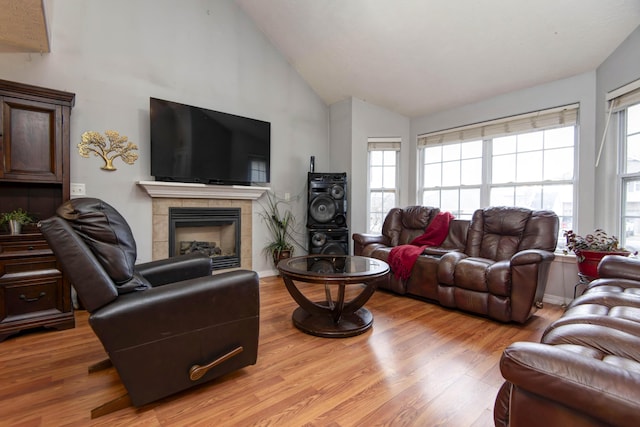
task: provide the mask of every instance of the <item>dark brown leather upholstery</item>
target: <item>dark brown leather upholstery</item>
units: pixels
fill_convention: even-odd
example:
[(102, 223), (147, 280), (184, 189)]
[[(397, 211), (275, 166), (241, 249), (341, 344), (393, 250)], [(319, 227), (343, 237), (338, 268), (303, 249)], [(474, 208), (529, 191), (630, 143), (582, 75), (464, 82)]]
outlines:
[(544, 332), (540, 343), (514, 343), (504, 351), (500, 365), (502, 374), (507, 381), (499, 391), (494, 409), (495, 424), (517, 426), (550, 426), (561, 425), (584, 426), (640, 426), (640, 260), (617, 256), (607, 256), (601, 261), (598, 271), (602, 278), (592, 282), (583, 295), (574, 300), (561, 318), (551, 324)]
[[(537, 310), (536, 303), (542, 301), (550, 266), (557, 241), (559, 222), (557, 215), (549, 211), (534, 211), (522, 208), (502, 207), (491, 207), (475, 211), (471, 221), (452, 220), (446, 240), (438, 247), (425, 249), (414, 265), (410, 278), (404, 282), (392, 275), (379, 283), (378, 287), (399, 293), (438, 301), (442, 305), (484, 315), (505, 322), (513, 321), (524, 322)], [(353, 235), (355, 255), (369, 256), (387, 261), (392, 248), (400, 244), (406, 244), (423, 233), (427, 225), (439, 213), (439, 208), (412, 206), (404, 209), (393, 208), (385, 219), (381, 236), (357, 233)]]
[[(230, 372), (256, 363), (259, 325), (259, 302), (258, 279), (256, 272), (243, 270), (211, 275), (211, 258), (195, 254), (135, 265), (136, 247), (130, 228), (117, 211), (101, 200), (86, 198), (68, 201), (58, 211), (58, 215), (40, 222), (40, 228), (77, 292), (85, 308), (91, 313), (89, 321), (109, 356), (129, 394), (132, 404), (139, 406), (213, 379)], [(192, 380), (188, 371), (195, 365), (204, 365), (240, 347), (243, 351), (206, 372), (201, 378)]]
[(536, 303), (542, 301), (551, 262), (555, 257), (553, 253), (556, 247), (559, 223), (557, 215), (549, 211), (533, 211), (528, 209), (513, 207), (491, 207), (475, 211), (470, 224), (464, 252), (448, 253), (442, 256), (438, 266), (438, 299), (443, 305), (486, 314), (492, 318), (506, 322), (513, 321), (523, 323), (537, 310)]

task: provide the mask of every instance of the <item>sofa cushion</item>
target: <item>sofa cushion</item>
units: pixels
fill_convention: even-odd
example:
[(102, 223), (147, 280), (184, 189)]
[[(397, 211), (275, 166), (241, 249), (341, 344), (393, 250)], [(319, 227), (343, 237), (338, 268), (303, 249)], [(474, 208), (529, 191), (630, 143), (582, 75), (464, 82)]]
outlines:
[(392, 208), (388, 213), (383, 223), (382, 231), (382, 235), (386, 236), (389, 240), (389, 246), (393, 247), (398, 245), (399, 243), (400, 234), (402, 230), (402, 208)]
[(487, 286), (486, 275), (487, 270), (494, 262), (493, 260), (482, 258), (467, 258), (462, 260), (456, 265), (454, 274), (455, 278), (455, 286), (473, 291), (488, 292)]
[(402, 227), (398, 241), (398, 245), (408, 244), (416, 238), (424, 233), (428, 226), (440, 211), (438, 208), (419, 206), (410, 206), (403, 209), (402, 216), (401, 215)]
[(465, 253), (469, 256), (500, 260), (508, 259), (518, 251), (528, 221), (531, 216), (532, 211), (526, 208), (500, 207), (491, 207), (484, 209), (480, 209), (474, 212), (470, 225)]

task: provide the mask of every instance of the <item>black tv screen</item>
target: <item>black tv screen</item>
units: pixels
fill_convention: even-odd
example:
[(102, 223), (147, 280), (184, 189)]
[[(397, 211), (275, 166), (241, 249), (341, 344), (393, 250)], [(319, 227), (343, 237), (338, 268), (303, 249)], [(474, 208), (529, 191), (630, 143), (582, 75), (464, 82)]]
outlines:
[(267, 184), (270, 180), (270, 123), (258, 120), (154, 98), (150, 98), (151, 175), (160, 181), (236, 185)]

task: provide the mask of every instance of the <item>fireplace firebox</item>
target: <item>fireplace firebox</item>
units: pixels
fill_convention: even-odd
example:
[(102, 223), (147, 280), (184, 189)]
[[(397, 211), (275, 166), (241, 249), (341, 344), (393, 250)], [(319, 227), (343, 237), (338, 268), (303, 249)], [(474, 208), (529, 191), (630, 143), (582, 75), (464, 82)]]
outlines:
[(195, 252), (203, 253), (212, 258), (213, 269), (223, 269), (240, 267), (241, 221), (241, 208), (207, 208), (185, 207), (169, 207), (169, 257)]

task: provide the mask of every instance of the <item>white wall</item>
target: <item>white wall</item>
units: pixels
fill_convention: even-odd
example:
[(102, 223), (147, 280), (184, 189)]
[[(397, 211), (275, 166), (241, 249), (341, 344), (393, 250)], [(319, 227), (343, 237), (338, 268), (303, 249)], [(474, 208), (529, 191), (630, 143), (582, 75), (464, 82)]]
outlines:
[(411, 197), (404, 190), (408, 188), (408, 175), (401, 171), (409, 168), (410, 150), (409, 118), (373, 104), (353, 98), (353, 121), (351, 155), (351, 186), (352, 190), (351, 217), (351, 226), (352, 232), (366, 232), (367, 194), (368, 157), (367, 152), (368, 138), (379, 137), (401, 138), (401, 145), (400, 163), (398, 166), (400, 170), (399, 195), (399, 205), (407, 205)]
[(331, 131), (331, 167), (333, 171), (348, 171), (349, 187), (348, 196), (349, 200), (348, 211), (350, 234), (357, 232), (361, 233), (366, 232), (368, 161), (367, 143), (369, 138), (379, 137), (400, 138), (402, 142), (401, 155), (399, 167), (401, 172), (399, 186), (400, 190), (399, 205), (406, 205), (409, 199), (408, 194), (405, 190), (408, 186), (408, 174), (402, 173), (408, 166), (410, 160), (409, 129), (409, 119), (397, 113), (356, 98), (351, 98), (331, 105), (330, 109)]
[[(271, 186), (278, 195), (292, 194), (294, 212), (304, 216), (304, 192), (309, 156), (314, 154), (320, 164), (328, 164), (328, 108), (232, 0), (207, 0), (180, 2), (169, 0), (118, 0), (100, 1), (66, 0), (46, 3), (52, 52), (48, 54), (0, 54), (0, 78), (68, 91), (76, 94), (76, 104), (71, 117), (71, 182), (86, 183), (87, 195), (104, 199), (120, 210), (130, 223), (138, 244), (139, 261), (151, 260), (151, 199), (135, 185), (136, 181), (150, 179), (149, 132), (149, 97), (156, 97), (268, 121), (272, 123)], [(89, 130), (103, 132), (109, 129), (117, 130), (139, 146), (139, 160), (131, 167), (116, 159), (117, 172), (100, 171), (101, 160), (97, 158), (82, 159), (75, 148), (83, 132)], [(261, 252), (266, 239), (260, 219), (253, 215), (253, 268), (260, 272), (273, 269)]]

